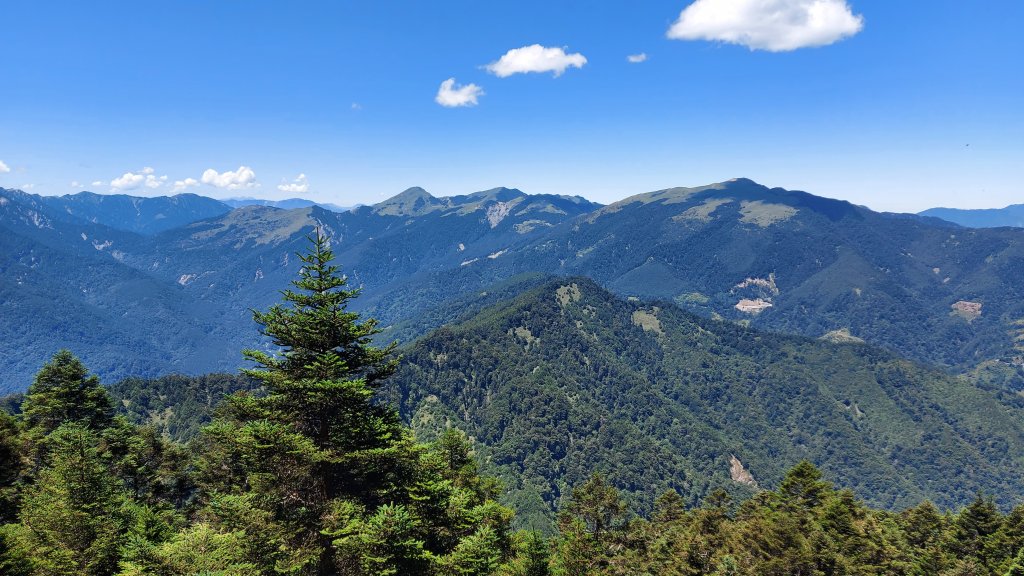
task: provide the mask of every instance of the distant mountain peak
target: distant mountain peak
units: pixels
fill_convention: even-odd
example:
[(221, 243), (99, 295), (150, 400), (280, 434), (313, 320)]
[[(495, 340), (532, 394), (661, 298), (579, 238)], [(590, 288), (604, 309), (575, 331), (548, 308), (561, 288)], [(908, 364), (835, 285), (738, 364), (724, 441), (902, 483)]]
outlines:
[(372, 206), (374, 212), (381, 215), (394, 216), (418, 216), (439, 209), (447, 207), (448, 203), (433, 196), (421, 187), (412, 187), (390, 198)]

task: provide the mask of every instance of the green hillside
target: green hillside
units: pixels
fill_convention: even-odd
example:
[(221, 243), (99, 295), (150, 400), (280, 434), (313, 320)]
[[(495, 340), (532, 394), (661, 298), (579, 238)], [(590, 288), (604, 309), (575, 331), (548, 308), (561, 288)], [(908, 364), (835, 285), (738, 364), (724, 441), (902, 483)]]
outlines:
[(778, 483), (787, 469), (806, 458), (821, 467), (828, 479), (853, 489), (857, 495), (878, 506), (895, 509), (928, 498), (945, 507), (965, 504), (980, 490), (998, 495), (1009, 505), (1024, 489), (1024, 403), (1014, 396), (998, 395), (960, 378), (922, 367), (874, 347), (775, 335), (689, 314), (670, 303), (648, 304), (621, 300), (588, 279), (574, 278), (553, 281), (457, 324), (440, 329), (410, 346), (388, 396), (424, 438), (449, 425), (459, 426), (480, 443), (487, 462), (517, 489), (513, 499), (520, 511), (548, 512), (594, 470), (602, 471), (643, 510), (649, 510), (653, 495), (674, 488), (692, 505), (718, 486), (737, 494)]

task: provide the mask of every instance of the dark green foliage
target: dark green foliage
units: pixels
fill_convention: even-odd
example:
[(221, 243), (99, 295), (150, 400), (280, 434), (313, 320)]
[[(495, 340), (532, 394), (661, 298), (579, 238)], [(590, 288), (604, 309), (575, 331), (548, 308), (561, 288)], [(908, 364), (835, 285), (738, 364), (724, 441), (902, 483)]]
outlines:
[(238, 394), (230, 398), (223, 412), (199, 439), (201, 484), (208, 499), (204, 514), (221, 530), (261, 534), (268, 546), (257, 546), (245, 557), (263, 573), (271, 565), (301, 574), (356, 573), (377, 574), (484, 573), (504, 561), (509, 552), (508, 526), (512, 513), (492, 502), (494, 485), (478, 478), (467, 442), (456, 434), (443, 434), (430, 449), (417, 445), (392, 408), (374, 401), (374, 393), (398, 365), (392, 355), (395, 345), (375, 348), (370, 339), (378, 332), (374, 319), (363, 321), (346, 307), (359, 291), (346, 288), (346, 279), (339, 274), (325, 237), (317, 229), (310, 252), (300, 256), (303, 266), (294, 289), (282, 293), (287, 306), (276, 305), (253, 316), (281, 352), (276, 356), (250, 349), (245, 355), (259, 366), (245, 373), (263, 384), (265, 395)]
[(26, 425), (35, 433), (42, 436), (50, 433), (63, 423), (72, 422), (78, 423), (89, 429), (96, 430), (111, 425), (114, 413), (113, 406), (107, 391), (101, 386), (97, 377), (89, 374), (83, 364), (69, 350), (61, 350), (41, 370), (30, 387), (21, 408)]
[(0, 412), (0, 525), (15, 519), (17, 508), (17, 488), (16, 484), (22, 473), (22, 447), (19, 442), (19, 433), (16, 420), (4, 412)]
[(201, 376), (170, 375), (152, 379), (128, 378), (110, 386), (109, 391), (119, 413), (123, 414), (134, 424), (151, 426), (174, 441), (187, 442), (198, 435), (202, 427), (210, 423), (216, 408), (225, 397), (239, 391), (258, 391), (260, 384), (249, 377), (226, 374), (212, 374)]
[[(610, 533), (606, 539), (611, 545), (598, 546), (587, 529), (586, 508), (576, 508), (562, 517), (563, 528), (553, 560), (562, 574), (613, 575), (752, 575), (756, 576), (893, 574), (898, 575), (943, 575), (966, 574), (1001, 576), (1020, 573), (1022, 555), (1007, 543), (1017, 512), (1005, 516), (991, 506), (991, 501), (982, 498), (956, 515), (940, 515), (929, 503), (897, 515), (868, 508), (847, 490), (835, 490), (814, 467), (803, 462), (789, 471), (778, 491), (758, 493), (731, 513), (712, 501), (692, 510), (679, 509), (669, 497), (660, 499), (659, 513), (650, 519), (635, 519)], [(968, 550), (963, 547), (966, 525), (971, 525)]]

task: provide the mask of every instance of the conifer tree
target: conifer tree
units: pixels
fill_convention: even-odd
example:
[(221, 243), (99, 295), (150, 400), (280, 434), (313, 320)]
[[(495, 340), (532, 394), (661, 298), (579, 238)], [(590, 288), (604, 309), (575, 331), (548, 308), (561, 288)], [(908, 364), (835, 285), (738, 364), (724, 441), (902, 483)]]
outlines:
[(17, 428), (15, 419), (4, 412), (0, 410), (0, 525), (13, 520), (17, 511), (17, 484), (22, 470), (21, 453), (19, 442), (20, 434)]
[(126, 523), (122, 509), (125, 499), (116, 479), (109, 474), (97, 451), (97, 437), (87, 428), (76, 421), (61, 426), (50, 435), (50, 464), (39, 473), (33, 485), (26, 490), (17, 537), (18, 544), (33, 567), (33, 573), (60, 575), (110, 575), (117, 566), (119, 549), (122, 544)]
[(114, 413), (113, 405), (105, 388), (101, 386), (98, 377), (89, 374), (83, 363), (68, 350), (60, 350), (39, 372), (29, 388), (22, 408), (24, 421), (36, 436), (44, 436), (66, 422), (76, 422), (95, 431), (108, 426), (113, 422)]
[(433, 450), (417, 445), (393, 409), (374, 400), (375, 393), (395, 368), (394, 344), (376, 348), (371, 339), (379, 332), (375, 319), (363, 320), (347, 306), (358, 295), (333, 263), (328, 240), (318, 228), (311, 238), (310, 252), (300, 255), (303, 266), (291, 289), (283, 291), (283, 302), (253, 316), (279, 351), (275, 354), (251, 349), (243, 354), (258, 365), (245, 373), (263, 383), (264, 395), (235, 394), (200, 440), (201, 459), (199, 467), (207, 504), (205, 514), (221, 532), (244, 532), (251, 539), (248, 558), (260, 573), (329, 574), (432, 574), (444, 565), (456, 569), (488, 566), (506, 557), (510, 511), (491, 502), (490, 484), (480, 480), (463, 439), (447, 434)]

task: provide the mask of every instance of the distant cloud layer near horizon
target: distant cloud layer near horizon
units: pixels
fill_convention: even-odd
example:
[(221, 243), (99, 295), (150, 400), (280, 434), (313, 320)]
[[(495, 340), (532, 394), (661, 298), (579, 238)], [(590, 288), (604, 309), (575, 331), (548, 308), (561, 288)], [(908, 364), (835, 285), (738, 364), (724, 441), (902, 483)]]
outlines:
[(863, 16), (854, 14), (845, 0), (696, 0), (685, 8), (666, 33), (669, 38), (680, 40), (708, 40), (742, 45), (754, 50), (778, 52), (828, 45), (856, 34), (863, 29)]

